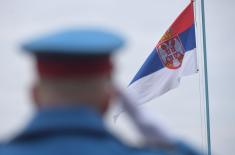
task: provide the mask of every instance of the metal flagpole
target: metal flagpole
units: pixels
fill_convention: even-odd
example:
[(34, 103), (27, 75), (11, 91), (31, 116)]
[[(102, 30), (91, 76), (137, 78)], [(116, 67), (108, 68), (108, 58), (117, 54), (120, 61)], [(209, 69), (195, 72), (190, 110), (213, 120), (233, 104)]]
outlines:
[(205, 16), (205, 9), (204, 0), (201, 0), (201, 4), (202, 26), (202, 33), (203, 49), (204, 72), (204, 80), (205, 94), (205, 98), (206, 104), (205, 102), (206, 114), (206, 121), (207, 135), (207, 139), (208, 155), (211, 155), (211, 144), (210, 127), (210, 121), (209, 98), (208, 80), (208, 76), (207, 61), (207, 54), (206, 33)]

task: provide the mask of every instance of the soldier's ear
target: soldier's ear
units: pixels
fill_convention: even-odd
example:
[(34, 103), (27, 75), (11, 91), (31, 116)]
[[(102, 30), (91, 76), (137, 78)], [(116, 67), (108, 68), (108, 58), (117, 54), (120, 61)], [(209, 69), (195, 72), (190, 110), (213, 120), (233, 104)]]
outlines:
[(101, 113), (104, 114), (108, 111), (110, 104), (113, 99), (115, 95), (115, 90), (113, 84), (110, 82), (106, 87), (104, 93), (105, 94), (103, 100), (102, 98), (102, 103), (101, 103), (102, 105), (100, 106), (101, 110)]
[(35, 83), (35, 85), (34, 83), (32, 87), (31, 88), (31, 96), (34, 103), (37, 107), (39, 106), (40, 102), (40, 96), (39, 89), (39, 85)]

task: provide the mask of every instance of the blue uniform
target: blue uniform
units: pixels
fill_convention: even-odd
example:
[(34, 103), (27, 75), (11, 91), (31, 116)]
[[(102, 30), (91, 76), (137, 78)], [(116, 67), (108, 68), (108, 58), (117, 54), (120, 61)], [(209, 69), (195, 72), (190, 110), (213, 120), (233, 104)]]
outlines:
[(198, 155), (196, 152), (187, 146), (181, 143), (177, 144), (177, 147), (173, 150), (169, 150), (161, 148), (155, 149), (139, 149), (127, 146), (121, 142), (109, 133), (104, 126), (101, 116), (93, 109), (89, 107), (83, 106), (78, 107), (65, 107), (49, 108), (41, 110), (38, 112), (29, 125), (19, 136), (14, 139), (9, 143), (1, 146), (0, 149), (0, 154), (3, 155), (173, 155)]

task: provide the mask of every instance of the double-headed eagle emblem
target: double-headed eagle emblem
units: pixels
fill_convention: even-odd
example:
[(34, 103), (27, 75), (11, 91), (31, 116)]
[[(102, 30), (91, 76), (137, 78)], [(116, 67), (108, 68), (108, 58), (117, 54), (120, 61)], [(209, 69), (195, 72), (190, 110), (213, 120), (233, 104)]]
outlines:
[(185, 51), (183, 47), (180, 39), (178, 35), (173, 36), (171, 32), (172, 31), (167, 31), (164, 35), (161, 40), (158, 44), (156, 48), (157, 50), (157, 52), (164, 66), (170, 69), (176, 69), (180, 67), (182, 63)]

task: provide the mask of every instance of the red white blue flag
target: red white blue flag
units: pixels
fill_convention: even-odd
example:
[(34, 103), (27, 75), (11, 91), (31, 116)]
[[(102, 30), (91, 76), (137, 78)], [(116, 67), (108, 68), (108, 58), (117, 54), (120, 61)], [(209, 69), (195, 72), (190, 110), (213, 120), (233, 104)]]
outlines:
[(178, 17), (173, 23), (160, 40), (156, 45), (154, 49), (142, 66), (133, 79), (129, 85), (128, 89), (138, 96), (136, 97), (140, 103), (144, 103), (150, 100), (163, 94), (172, 89), (178, 87), (181, 77), (192, 74), (197, 72), (196, 45), (195, 32), (194, 15), (194, 11), (193, 2), (191, 2)]

